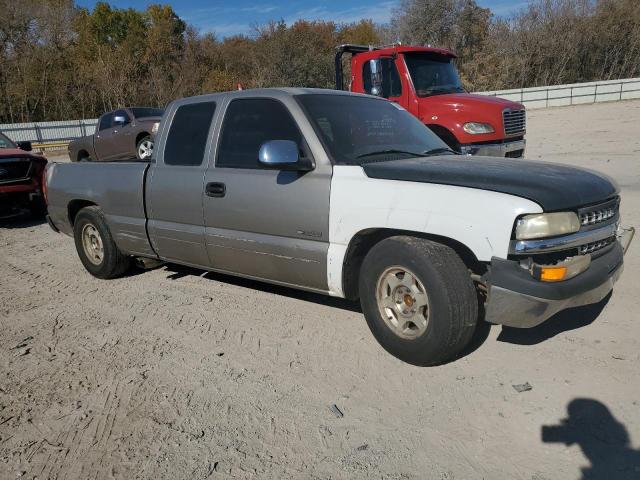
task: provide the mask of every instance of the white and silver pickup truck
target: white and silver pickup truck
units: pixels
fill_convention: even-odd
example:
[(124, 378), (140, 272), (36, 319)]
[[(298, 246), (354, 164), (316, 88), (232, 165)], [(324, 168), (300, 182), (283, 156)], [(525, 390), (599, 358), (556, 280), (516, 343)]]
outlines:
[(53, 229), (74, 237), (79, 258), (91, 275), (106, 279), (121, 276), (136, 258), (182, 264), (360, 301), (362, 310), (373, 335), (388, 352), (415, 365), (435, 365), (455, 359), (471, 340), (477, 323), (482, 320), (517, 327), (533, 327), (565, 308), (601, 301), (611, 290), (622, 271), (623, 253), (633, 234), (619, 227), (619, 191), (612, 180), (596, 172), (550, 163), (457, 155), (402, 107), (379, 98), (336, 91), (309, 89), (264, 89), (215, 94), (174, 101), (166, 110), (158, 132), (155, 153), (150, 162), (51, 164), (45, 173), (49, 223)]

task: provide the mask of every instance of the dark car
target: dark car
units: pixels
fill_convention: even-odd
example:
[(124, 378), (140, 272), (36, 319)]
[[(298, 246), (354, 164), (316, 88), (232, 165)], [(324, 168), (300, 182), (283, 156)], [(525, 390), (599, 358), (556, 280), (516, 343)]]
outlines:
[(129, 107), (106, 113), (100, 117), (94, 134), (72, 141), (69, 145), (69, 156), (72, 161), (105, 161), (139, 159), (137, 160), (150, 160), (153, 150), (153, 137), (163, 113), (162, 109), (150, 107)]
[(14, 142), (0, 132), (0, 218), (18, 214), (29, 208), (34, 215), (43, 215), (45, 208), (42, 190), (42, 175), (48, 160), (41, 156), (31, 153), (31, 142)]

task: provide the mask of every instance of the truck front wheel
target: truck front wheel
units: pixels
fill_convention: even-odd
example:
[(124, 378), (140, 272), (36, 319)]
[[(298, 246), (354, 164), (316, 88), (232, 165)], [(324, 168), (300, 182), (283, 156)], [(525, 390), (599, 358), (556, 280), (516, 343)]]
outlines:
[(74, 226), (74, 237), (76, 249), (81, 261), (88, 272), (97, 278), (106, 279), (116, 278), (126, 272), (131, 264), (131, 258), (125, 255), (117, 248), (104, 218), (102, 210), (96, 206), (89, 206), (80, 210), (75, 219)]
[(475, 288), (465, 265), (453, 249), (438, 243), (410, 236), (396, 236), (381, 241), (370, 250), (363, 261), (359, 278), (359, 290), (362, 309), (370, 329), (383, 348), (396, 357), (413, 365), (426, 366), (441, 364), (453, 359), (467, 346), (473, 335), (478, 317), (478, 302)]
[(146, 160), (150, 159), (153, 153), (154, 143), (150, 136), (145, 136), (138, 141), (136, 147), (137, 158), (140, 160)]

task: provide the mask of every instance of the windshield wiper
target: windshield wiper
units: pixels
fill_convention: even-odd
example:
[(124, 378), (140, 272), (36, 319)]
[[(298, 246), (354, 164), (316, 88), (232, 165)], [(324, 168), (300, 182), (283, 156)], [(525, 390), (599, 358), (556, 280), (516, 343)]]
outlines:
[(371, 156), (389, 154), (402, 154), (411, 155), (417, 157), (424, 156), (424, 153), (419, 153), (408, 151), (396, 149), (389, 149), (383, 150), (375, 151), (363, 154), (357, 156), (358, 159), (367, 157)]
[(426, 151), (421, 154), (421, 156), (426, 156), (437, 155), (443, 153), (451, 153), (456, 155), (460, 155), (460, 153), (455, 151), (452, 149), (448, 147), (439, 147), (437, 148), (431, 149)]

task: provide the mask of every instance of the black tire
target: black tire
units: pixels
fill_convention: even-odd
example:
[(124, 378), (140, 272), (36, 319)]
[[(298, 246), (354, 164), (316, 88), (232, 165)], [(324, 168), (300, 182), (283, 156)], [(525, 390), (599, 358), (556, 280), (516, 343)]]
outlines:
[(38, 220), (44, 218), (47, 213), (47, 207), (45, 203), (43, 198), (37, 197), (32, 199), (29, 203), (29, 209), (32, 217)]
[[(363, 261), (359, 277), (359, 292), (362, 309), (370, 329), (383, 348), (396, 357), (410, 364), (421, 366), (433, 366), (452, 360), (467, 346), (473, 336), (478, 318), (478, 297), (467, 268), (453, 249), (435, 242), (408, 236), (396, 236), (381, 241), (370, 250)], [(385, 284), (383, 279), (395, 274), (395, 267), (400, 267), (414, 275), (427, 294), (428, 302), (423, 313), (426, 321), (421, 334), (419, 328), (411, 329), (412, 322), (401, 334), (416, 332), (414, 338), (404, 338), (394, 330), (391, 320), (385, 320), (383, 313), (390, 319), (393, 315), (378, 303), (380, 285), (385, 285), (382, 291), (387, 292), (389, 284)], [(399, 272), (395, 278), (404, 278), (403, 272)], [(401, 301), (398, 306), (402, 308), (407, 307)], [(409, 299), (411, 306), (415, 302)]]
[(145, 142), (150, 142), (153, 150), (153, 142), (150, 135), (147, 135), (138, 140), (136, 144), (136, 156), (138, 160), (144, 160), (144, 161), (148, 160), (152, 157), (151, 156), (145, 157), (141, 156), (141, 153), (140, 149), (141, 145)]
[[(115, 243), (108, 227), (105, 221), (103, 212), (98, 206), (89, 206), (80, 210), (75, 219), (74, 226), (74, 237), (76, 249), (81, 261), (88, 272), (97, 278), (106, 279), (115, 278), (121, 276), (130, 268), (132, 259), (120, 252)], [(102, 257), (100, 261), (95, 258), (90, 259), (83, 245), (83, 234), (85, 228), (92, 228), (97, 232), (102, 248)]]

